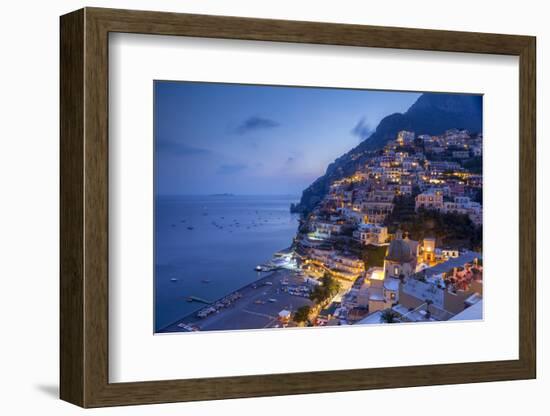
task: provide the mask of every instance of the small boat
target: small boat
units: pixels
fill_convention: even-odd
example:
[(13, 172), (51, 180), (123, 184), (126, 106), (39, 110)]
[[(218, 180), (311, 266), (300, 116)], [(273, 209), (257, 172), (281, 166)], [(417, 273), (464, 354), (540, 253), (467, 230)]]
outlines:
[(202, 283), (210, 283), (211, 281), (211, 279), (202, 279), (202, 281), (201, 279)]
[(260, 272), (264, 270), (263, 269), (262, 266), (259, 265), (255, 267), (255, 270)]
[(171, 278), (170, 281), (172, 282), (176, 282), (179, 280), (176, 278)]

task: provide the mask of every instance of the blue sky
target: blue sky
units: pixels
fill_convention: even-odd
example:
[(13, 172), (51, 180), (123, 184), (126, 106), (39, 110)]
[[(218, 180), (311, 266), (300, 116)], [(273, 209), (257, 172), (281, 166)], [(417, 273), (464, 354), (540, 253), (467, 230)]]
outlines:
[(289, 87), (212, 83), (156, 81), (154, 85), (155, 101), (155, 130), (156, 188), (157, 194), (168, 195), (227, 193), (256, 195), (263, 194), (298, 194), (325, 171), (328, 164), (354, 147), (375, 128), (382, 118), (392, 113), (406, 111), (419, 97), (420, 93), (359, 90)]

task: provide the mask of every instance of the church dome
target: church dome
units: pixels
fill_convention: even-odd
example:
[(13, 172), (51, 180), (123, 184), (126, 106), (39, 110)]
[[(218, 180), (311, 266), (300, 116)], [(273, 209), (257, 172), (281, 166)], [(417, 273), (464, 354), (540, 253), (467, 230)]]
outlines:
[(407, 241), (400, 238), (396, 238), (390, 243), (386, 257), (387, 260), (400, 263), (405, 263), (409, 262), (413, 259), (413, 255), (410, 246)]

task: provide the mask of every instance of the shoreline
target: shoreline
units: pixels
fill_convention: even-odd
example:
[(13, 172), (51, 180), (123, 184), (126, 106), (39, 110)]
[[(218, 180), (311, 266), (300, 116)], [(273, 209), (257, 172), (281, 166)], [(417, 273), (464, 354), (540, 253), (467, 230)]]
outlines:
[[(204, 304), (204, 307), (186, 315), (157, 331), (155, 333), (166, 333), (189, 332), (194, 331), (193, 327), (198, 327), (200, 331), (228, 330), (237, 329), (257, 329), (277, 325), (279, 311), (285, 309), (295, 309), (300, 306), (312, 303), (308, 298), (288, 294), (281, 289), (292, 281), (292, 285), (303, 285), (303, 279), (297, 276), (297, 272), (289, 269), (281, 268), (276, 270), (269, 272), (255, 280), (215, 300), (209, 304)], [(228, 305), (202, 318), (196, 315), (202, 310), (238, 293), (239, 297)]]
[[(228, 293), (216, 299), (209, 304), (203, 303), (203, 306), (179, 319), (170, 324), (167, 325), (157, 332), (165, 332), (169, 328), (178, 324), (184, 321), (197, 320), (202, 320), (196, 316), (199, 311), (209, 306), (209, 305), (213, 305), (220, 301), (249, 287), (255, 284), (261, 280), (270, 276), (279, 270), (274, 270), (276, 271), (266, 272), (270, 274), (269, 275), (261, 277), (252, 282), (248, 283), (243, 286)], [(197, 302), (196, 300), (192, 302)]]

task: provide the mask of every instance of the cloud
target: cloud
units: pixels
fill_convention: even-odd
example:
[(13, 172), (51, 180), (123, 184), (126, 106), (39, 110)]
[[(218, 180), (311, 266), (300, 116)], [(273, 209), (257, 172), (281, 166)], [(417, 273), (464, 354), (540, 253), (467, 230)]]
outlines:
[(359, 141), (363, 141), (369, 138), (374, 132), (375, 131), (367, 120), (363, 117), (356, 125), (351, 131), (352, 134), (356, 136), (361, 140)]
[(235, 174), (247, 169), (249, 167), (245, 164), (226, 164), (219, 166), (219, 167), (216, 172), (217, 174), (224, 175), (228, 175)]
[(240, 134), (245, 134), (253, 131), (269, 129), (275, 128), (280, 126), (280, 123), (271, 119), (261, 117), (257, 116), (251, 116), (245, 120), (238, 126), (234, 130), (235, 133)]
[(292, 150), (289, 155), (284, 160), (284, 161), (282, 165), (282, 169), (291, 172), (289, 171), (294, 171), (301, 168), (301, 163), (304, 159), (304, 152), (299, 150)]
[(173, 155), (182, 156), (210, 155), (212, 151), (202, 148), (190, 146), (189, 145), (172, 140), (158, 140), (156, 146), (157, 151), (161, 151)]

